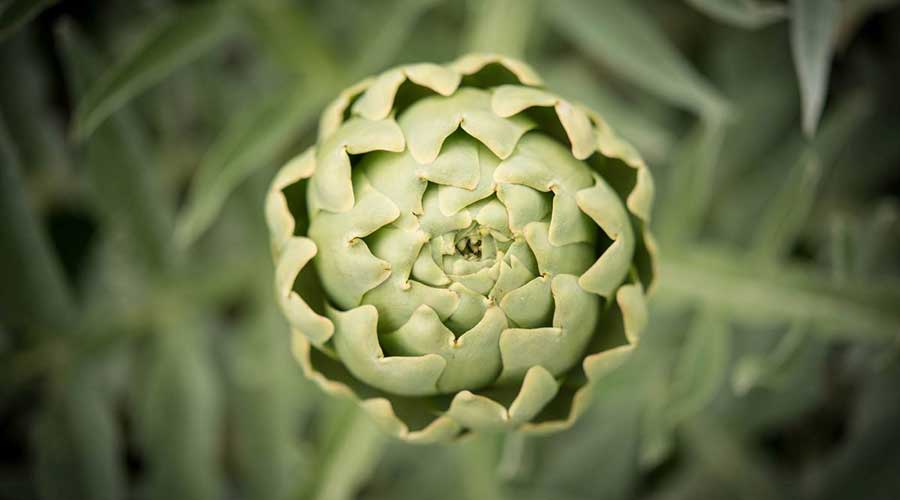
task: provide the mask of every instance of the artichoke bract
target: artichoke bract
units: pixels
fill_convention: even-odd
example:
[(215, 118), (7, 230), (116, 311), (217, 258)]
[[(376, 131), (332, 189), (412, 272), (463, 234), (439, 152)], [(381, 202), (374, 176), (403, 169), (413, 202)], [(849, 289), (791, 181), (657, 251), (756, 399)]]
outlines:
[(447, 440), (471, 430), (503, 429), (552, 430), (569, 426), (588, 402), (590, 383), (623, 361), (634, 346), (647, 320), (645, 293), (653, 279), (653, 242), (646, 230), (653, 196), (652, 177), (635, 149), (619, 138), (597, 114), (548, 92), (527, 64), (501, 56), (468, 55), (448, 65), (416, 64), (390, 70), (347, 89), (323, 112), (317, 144), (287, 163), (275, 177), (265, 206), (276, 266), (277, 299), (292, 329), (294, 351), (306, 374), (327, 391), (352, 396), (394, 435), (413, 441)]

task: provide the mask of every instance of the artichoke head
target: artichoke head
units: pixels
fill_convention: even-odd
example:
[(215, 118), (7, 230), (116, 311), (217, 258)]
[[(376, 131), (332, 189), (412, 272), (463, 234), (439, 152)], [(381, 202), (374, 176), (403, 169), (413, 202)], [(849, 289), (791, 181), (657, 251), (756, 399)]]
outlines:
[(554, 430), (569, 426), (586, 404), (590, 383), (624, 360), (634, 346), (646, 321), (645, 291), (653, 280), (653, 243), (646, 229), (653, 196), (652, 177), (636, 151), (613, 132), (596, 113), (547, 92), (534, 72), (522, 62), (499, 56), (468, 55), (448, 65), (418, 64), (395, 68), (345, 90), (322, 114), (317, 144), (287, 163), (274, 179), (266, 209), (276, 267), (277, 298), (292, 330), (294, 351), (306, 374), (328, 391), (352, 396), (393, 434), (414, 441), (447, 440), (470, 430), (495, 429)]

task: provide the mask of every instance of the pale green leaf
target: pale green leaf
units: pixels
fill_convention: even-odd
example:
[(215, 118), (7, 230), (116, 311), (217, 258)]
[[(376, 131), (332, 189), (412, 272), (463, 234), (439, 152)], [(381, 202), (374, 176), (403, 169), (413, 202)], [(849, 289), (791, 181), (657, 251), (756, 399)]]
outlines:
[(774, 198), (767, 205), (765, 210), (754, 229), (753, 243), (751, 249), (752, 257), (764, 265), (769, 265), (787, 256), (806, 225), (816, 194), (822, 171), (817, 155), (814, 151), (807, 151), (791, 169), (785, 173), (785, 177)]
[(827, 275), (820, 275), (803, 268), (784, 266), (778, 269), (754, 268), (745, 264), (736, 254), (718, 249), (692, 247), (689, 252), (669, 249), (660, 267), (659, 295), (694, 301), (727, 312), (737, 320), (749, 325), (767, 328), (784, 321), (803, 321), (808, 323), (812, 331), (820, 334), (867, 341), (892, 339), (900, 325), (900, 312), (895, 305), (900, 302), (900, 286), (895, 282), (878, 283), (872, 282), (855, 283), (851, 286), (836, 287)]
[(354, 498), (362, 484), (369, 478), (382, 454), (388, 438), (369, 416), (353, 404), (344, 400), (330, 399), (327, 403), (333, 407), (339, 417), (329, 422), (331, 431), (324, 445), (323, 454), (319, 456), (315, 493), (312, 498), (316, 500), (347, 500)]
[(517, 58), (522, 58), (530, 36), (533, 32), (532, 26), (536, 11), (537, 4), (536, 0), (469, 0), (468, 5), (468, 31), (465, 52), (477, 52), (498, 53)]
[(681, 350), (672, 378), (667, 411), (674, 424), (697, 413), (710, 403), (725, 380), (731, 353), (731, 329), (727, 322), (727, 318), (718, 311), (708, 308), (701, 308), (688, 332), (685, 343)]
[(705, 115), (718, 115), (727, 114), (729, 105), (725, 98), (698, 72), (666, 37), (650, 17), (631, 2), (619, 0), (592, 1), (588, 0), (561, 0), (547, 5), (551, 21), (560, 35), (569, 39), (590, 57), (606, 65), (620, 77), (671, 103)]
[(777, 3), (768, 3), (755, 0), (686, 0), (690, 5), (719, 21), (742, 28), (751, 29), (756, 29), (784, 19), (786, 15), (785, 8)]
[(716, 172), (727, 128), (722, 120), (714, 118), (700, 120), (681, 143), (680, 148), (675, 154), (668, 176), (668, 183), (655, 212), (659, 213), (658, 233), (662, 241), (686, 241), (698, 235), (708, 215), (708, 211), (716, 186)]
[(803, 108), (803, 130), (809, 136), (814, 135), (824, 106), (828, 87), (828, 81), (836, 31), (840, 20), (840, 3), (836, 0), (791, 0), (791, 45), (800, 88)]
[(82, 139), (88, 136), (115, 111), (137, 95), (165, 78), (178, 68), (190, 62), (210, 50), (231, 33), (233, 24), (227, 2), (217, 2), (187, 8), (169, 13), (165, 20), (145, 35), (135, 48), (98, 78), (79, 102), (74, 121), (74, 134)]

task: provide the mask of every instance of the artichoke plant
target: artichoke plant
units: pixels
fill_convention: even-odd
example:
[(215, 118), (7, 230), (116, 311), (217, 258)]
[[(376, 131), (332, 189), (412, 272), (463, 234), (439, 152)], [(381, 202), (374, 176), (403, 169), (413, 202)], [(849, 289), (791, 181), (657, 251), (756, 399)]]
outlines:
[(635, 149), (618, 137), (598, 114), (546, 91), (534, 71), (523, 63), (503, 56), (467, 55), (448, 65), (416, 64), (395, 68), (346, 89), (322, 114), (317, 144), (288, 162), (275, 177), (265, 206), (275, 261), (278, 302), (292, 329), (294, 351), (306, 374), (327, 391), (352, 396), (391, 433), (412, 441), (447, 440), (471, 430), (501, 429), (552, 430), (570, 426), (589, 399), (589, 384), (624, 360), (638, 340), (646, 319), (645, 295), (652, 282), (654, 243), (646, 230), (653, 197), (653, 178)]

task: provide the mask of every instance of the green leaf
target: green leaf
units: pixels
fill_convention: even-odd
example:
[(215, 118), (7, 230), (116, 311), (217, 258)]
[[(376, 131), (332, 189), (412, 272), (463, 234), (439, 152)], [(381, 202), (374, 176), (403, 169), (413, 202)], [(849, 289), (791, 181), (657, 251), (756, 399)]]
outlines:
[(675, 154), (668, 176), (666, 187), (656, 211), (659, 215), (658, 234), (663, 242), (687, 241), (698, 235), (708, 215), (708, 210), (715, 188), (715, 170), (718, 164), (727, 128), (721, 118), (701, 119), (682, 142), (679, 149)]
[(263, 46), (282, 67), (291, 72), (302, 74), (319, 81), (328, 81), (336, 79), (339, 72), (334, 55), (325, 44), (312, 16), (306, 13), (296, 4), (288, 2), (248, 1), (254, 34), (263, 42)]
[(254, 314), (229, 340), (226, 360), (230, 377), (229, 403), (231, 419), (230, 429), (233, 437), (235, 471), (242, 492), (247, 498), (277, 500), (290, 497), (312, 477), (306, 463), (310, 458), (302, 455), (304, 443), (297, 435), (298, 428), (313, 405), (319, 402), (311, 387), (301, 375), (299, 366), (285, 347), (288, 327), (274, 306), (274, 297), (267, 293), (263, 297), (271, 297), (272, 303), (262, 311)]
[(378, 428), (373, 420), (353, 403), (345, 400), (329, 399), (328, 403), (337, 411), (338, 418), (331, 422), (331, 431), (323, 447), (322, 454), (319, 458), (316, 491), (313, 497), (316, 500), (347, 500), (354, 498), (360, 488), (374, 470), (387, 442), (387, 436)]
[(786, 14), (784, 6), (773, 3), (761, 3), (755, 0), (686, 0), (690, 5), (717, 20), (738, 27), (748, 29), (755, 29), (763, 27), (784, 19)]
[(817, 155), (814, 151), (808, 150), (788, 172), (773, 200), (769, 202), (755, 228), (751, 251), (752, 257), (762, 264), (769, 265), (780, 259), (788, 256), (792, 246), (806, 226), (807, 220), (817, 193), (818, 186), (822, 171)]
[(160, 328), (152, 339), (144, 361), (147, 369), (142, 373), (143, 385), (136, 395), (134, 414), (143, 457), (147, 460), (147, 478), (148, 498), (157, 499), (189, 498), (198, 500), (222, 498), (222, 471), (220, 467), (222, 428), (220, 399), (218, 382), (202, 323), (197, 318), (180, 312), (176, 304), (159, 319)]
[(438, 2), (438, 0), (396, 0), (382, 8), (383, 15), (376, 19), (366, 19), (366, 25), (359, 30), (357, 39), (358, 47), (356, 51), (358, 55), (350, 60), (347, 73), (354, 79), (365, 77), (393, 62), (395, 56), (403, 47), (404, 43), (414, 31), (417, 26), (417, 22), (424, 13)]
[(454, 450), (459, 472), (458, 477), (464, 478), (460, 489), (462, 497), (470, 500), (491, 499), (500, 500), (504, 498), (497, 470), (500, 454), (500, 445), (503, 438), (502, 434), (484, 433), (474, 435), (469, 439), (455, 445)]
[(529, 38), (533, 32), (532, 27), (537, 5), (536, 0), (469, 0), (468, 5), (468, 31), (466, 39), (466, 52), (484, 52), (499, 53), (513, 57), (522, 58)]
[(11, 0), (0, 6), (0, 41), (14, 33), (18, 28), (27, 23), (39, 15), (42, 11), (56, 3), (59, 0)]
[(689, 331), (673, 373), (667, 410), (674, 425), (702, 410), (714, 397), (725, 380), (731, 354), (731, 330), (726, 318), (718, 311), (708, 308), (701, 308)]
[(297, 137), (298, 133), (311, 123), (333, 89), (329, 87), (300, 85), (276, 94), (238, 115), (233, 120), (207, 153), (192, 181), (188, 201), (176, 221), (175, 236), (176, 244), (183, 248), (190, 245), (205, 232), (215, 220), (231, 192), (245, 179), (256, 170), (269, 165)]
[[(151, 150), (135, 117), (126, 107), (113, 114), (108, 121), (100, 126), (84, 146), (84, 156), (93, 196), (92, 201), (111, 225), (124, 231), (132, 251), (143, 259), (151, 269), (160, 269), (164, 265), (169, 252), (172, 217), (171, 209), (163, 195), (161, 182), (153, 168)], [(73, 96), (82, 95), (102, 66), (95, 51), (73, 25), (63, 24), (57, 33), (68, 84)]]
[(5, 322), (11, 325), (33, 327), (48, 330), (62, 330), (70, 327), (74, 314), (74, 306), (58, 260), (44, 234), (40, 222), (31, 209), (17, 154), (7, 135), (5, 124), (0, 116), (0, 216), (3, 220), (3, 229), (0, 233), (0, 260), (3, 264), (3, 278), (0, 282), (0, 302)]
[(778, 389), (783, 385), (792, 366), (799, 358), (804, 345), (807, 338), (807, 329), (805, 325), (796, 321), (787, 332), (781, 337), (773, 350), (762, 355), (756, 354), (747, 354), (740, 357), (735, 364), (731, 383), (733, 391), (739, 396), (745, 395), (752, 389), (762, 387), (769, 389)]
[(803, 112), (803, 132), (808, 136), (814, 136), (824, 105), (827, 92), (830, 67), (835, 38), (840, 19), (840, 3), (836, 0), (791, 0), (791, 45), (801, 93)]
[(87, 91), (78, 104), (74, 121), (74, 135), (82, 140), (92, 134), (97, 127), (113, 113), (134, 97), (165, 78), (178, 68), (208, 52), (232, 32), (233, 25), (228, 2), (213, 2), (170, 13), (165, 20), (149, 32), (127, 56), (110, 67)]
[(900, 301), (900, 283), (889, 281), (881, 284), (868, 280), (837, 287), (828, 275), (820, 275), (801, 267), (783, 266), (777, 269), (756, 268), (745, 264), (738, 254), (715, 248), (693, 245), (688, 252), (670, 247), (660, 264), (659, 299), (688, 300), (728, 312), (734, 319), (747, 325), (768, 328), (785, 321), (800, 321), (809, 323), (812, 332), (862, 341), (878, 341), (893, 338), (900, 324), (900, 311), (896, 306)]
[(590, 57), (605, 64), (620, 77), (673, 104), (703, 115), (718, 115), (728, 114), (729, 105), (725, 98), (701, 75), (690, 64), (687, 60), (652, 21), (650, 16), (643, 12), (631, 2), (619, 0), (607, 0), (599, 2), (590, 0), (561, 0), (547, 5), (551, 21), (561, 36), (570, 40)]
[(113, 404), (97, 376), (96, 364), (89, 367), (77, 368), (55, 387), (47, 405), (38, 418), (33, 442), (36, 459), (36, 480), (41, 498), (45, 500), (61, 499), (114, 500), (125, 497), (125, 472), (120, 458), (122, 454), (118, 425), (115, 418)]

